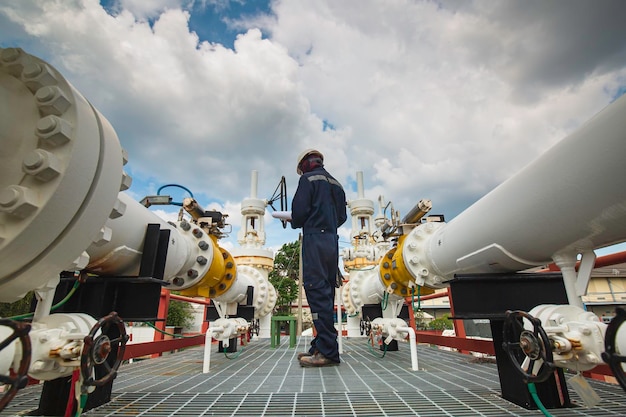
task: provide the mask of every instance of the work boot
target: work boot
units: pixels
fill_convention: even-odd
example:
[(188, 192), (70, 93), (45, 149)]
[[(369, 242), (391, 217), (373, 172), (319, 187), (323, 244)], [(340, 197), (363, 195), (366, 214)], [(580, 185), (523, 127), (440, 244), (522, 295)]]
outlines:
[(298, 353), (297, 358), (299, 360), (303, 358), (304, 357), (312, 356), (313, 354), (317, 353), (317, 348), (316, 350), (315, 348), (314, 353), (308, 352), (310, 351)]
[(340, 364), (327, 358), (323, 355), (318, 352), (313, 355), (309, 356), (303, 356), (300, 360), (300, 365), (303, 367), (316, 367), (335, 366)]

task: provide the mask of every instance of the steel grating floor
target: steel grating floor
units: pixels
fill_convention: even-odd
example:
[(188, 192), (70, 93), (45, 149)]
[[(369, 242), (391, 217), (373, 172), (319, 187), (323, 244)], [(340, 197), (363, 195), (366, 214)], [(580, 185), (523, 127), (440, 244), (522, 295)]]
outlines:
[[(296, 358), (297, 352), (304, 351), (310, 338), (300, 337), (296, 349), (289, 349), (287, 337), (283, 337), (281, 347), (272, 349), (268, 340), (257, 340), (231, 354), (217, 353), (217, 344), (212, 347), (210, 373), (202, 374), (203, 349), (198, 347), (167, 355), (123, 365), (113, 386), (112, 401), (82, 415), (87, 416), (425, 416), (430, 417), (499, 416), (544, 416), (540, 410), (527, 410), (501, 398), (496, 364), (473, 357), (424, 345), (418, 346), (419, 371), (411, 371), (409, 344), (401, 344), (399, 351), (389, 352), (381, 359), (382, 351), (372, 351), (364, 338), (344, 339), (342, 362), (341, 366), (322, 368), (300, 368)], [(575, 416), (626, 416), (626, 394), (619, 386), (597, 381), (589, 381), (603, 401), (593, 408), (583, 407), (577, 394), (570, 388), (570, 395), (576, 407), (549, 411), (554, 417)], [(30, 386), (21, 390), (0, 416), (27, 415), (37, 409), (41, 386)]]

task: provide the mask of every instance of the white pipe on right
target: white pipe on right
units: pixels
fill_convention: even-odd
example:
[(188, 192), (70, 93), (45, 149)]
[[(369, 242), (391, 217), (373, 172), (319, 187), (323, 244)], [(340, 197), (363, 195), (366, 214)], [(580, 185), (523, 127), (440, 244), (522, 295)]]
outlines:
[(556, 254), (570, 252), (580, 253), (626, 241), (626, 188), (622, 185), (626, 174), (626, 95), (607, 107), (574, 133), (567, 137), (511, 178), (503, 183), (447, 224), (424, 224), (416, 228), (408, 235), (403, 247), (403, 259), (411, 274), (436, 288), (458, 273), (514, 272), (550, 263)]

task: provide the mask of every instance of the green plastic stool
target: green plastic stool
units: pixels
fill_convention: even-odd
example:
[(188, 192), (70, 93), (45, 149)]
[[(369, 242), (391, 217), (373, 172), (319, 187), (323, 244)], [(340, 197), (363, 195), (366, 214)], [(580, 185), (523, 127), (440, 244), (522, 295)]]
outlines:
[(280, 344), (280, 339), (281, 335), (280, 328), (280, 322), (289, 322), (289, 330), (290, 342), (289, 347), (293, 349), (296, 345), (296, 317), (292, 316), (272, 316), (271, 321), (270, 338), (271, 336), (271, 347), (274, 348), (278, 347)]

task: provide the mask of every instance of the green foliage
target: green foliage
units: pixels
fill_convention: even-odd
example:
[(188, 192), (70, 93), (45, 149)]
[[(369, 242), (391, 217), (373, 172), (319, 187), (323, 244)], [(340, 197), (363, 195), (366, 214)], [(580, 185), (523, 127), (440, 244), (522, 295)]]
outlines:
[(276, 314), (291, 314), (291, 303), (296, 300), (298, 293), (299, 259), (300, 249), (300, 242), (296, 241), (290, 243), (284, 244), (274, 257), (274, 268), (269, 274), (269, 280), (277, 291), (277, 300), (275, 310)]
[(167, 319), (165, 325), (185, 328), (190, 326), (193, 322), (193, 318), (194, 318), (190, 304), (187, 302), (175, 300), (171, 300), (169, 306)]
[(428, 324), (429, 329), (438, 330), (453, 329), (453, 323), (448, 314), (447, 314), (440, 318), (434, 319)]
[(428, 324), (430, 320), (425, 318), (425, 315), (423, 310), (416, 310), (418, 311), (414, 311), (414, 316), (416, 324), (416, 329), (419, 330), (427, 330), (428, 328)]
[(33, 296), (33, 291), (27, 293), (25, 297), (15, 302), (11, 303), (0, 303), (0, 317), (6, 318), (19, 315), (25, 314), (30, 312), (30, 307)]

